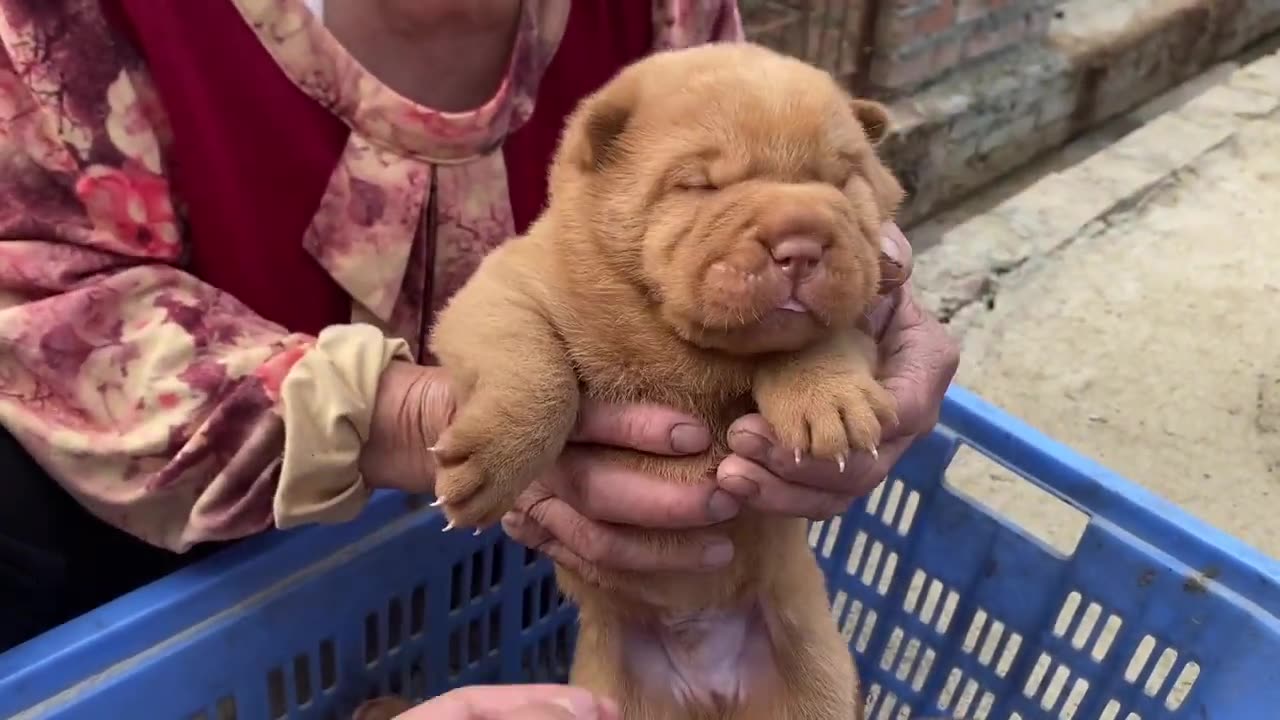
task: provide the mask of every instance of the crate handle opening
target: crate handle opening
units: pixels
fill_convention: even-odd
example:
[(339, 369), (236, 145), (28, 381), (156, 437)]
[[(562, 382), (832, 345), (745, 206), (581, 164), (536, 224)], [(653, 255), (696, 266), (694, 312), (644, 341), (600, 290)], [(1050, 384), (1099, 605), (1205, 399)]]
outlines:
[(961, 443), (945, 474), (944, 481), (949, 488), (977, 502), (1007, 523), (1014, 526), (1067, 559), (1073, 556), (1090, 522), (1090, 516), (1017, 473), (998, 463), (968, 445)]

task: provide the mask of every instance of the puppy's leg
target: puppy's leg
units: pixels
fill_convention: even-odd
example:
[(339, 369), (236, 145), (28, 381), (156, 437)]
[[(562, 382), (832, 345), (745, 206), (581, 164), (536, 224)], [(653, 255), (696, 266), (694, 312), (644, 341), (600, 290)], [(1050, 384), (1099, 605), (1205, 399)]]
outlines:
[(873, 339), (857, 331), (846, 331), (800, 353), (767, 363), (758, 369), (754, 378), (753, 395), (763, 417), (770, 423), (781, 445), (794, 450), (798, 461), (803, 454), (836, 461), (842, 466), (851, 450), (875, 451), (880, 442), (882, 425), (896, 421), (893, 399), (875, 378), (876, 350)]
[[(896, 420), (892, 398), (875, 378), (876, 348), (870, 337), (851, 330), (803, 352), (762, 366), (754, 378), (753, 394), (763, 416), (769, 422), (782, 445), (796, 450), (797, 458), (806, 453), (843, 464), (852, 450), (874, 451), (880, 441), (882, 425)], [(780, 565), (781, 574), (771, 581), (764, 606), (772, 610), (772, 632), (780, 686), (764, 714), (747, 714), (735, 720), (831, 720), (863, 719), (862, 701), (850, 652), (830, 614), (825, 579), (805, 539), (804, 524), (799, 522), (783, 543), (791, 560)]]
[(760, 705), (750, 704), (738, 720), (864, 720), (864, 709), (857, 674), (849, 648), (841, 636), (830, 611), (824, 578), (803, 537), (798, 537), (801, 547), (794, 547), (795, 558), (779, 581), (773, 584), (764, 601), (773, 642), (779, 682), (768, 703)]
[(588, 602), (581, 607), (579, 615), (579, 626), (570, 673), (569, 684), (586, 689), (600, 696), (609, 698), (619, 705), (623, 720), (661, 720), (662, 716), (656, 714), (639, 702), (634, 685), (628, 681), (623, 657), (622, 618)]
[(722, 715), (713, 711), (676, 701), (674, 684), (666, 693), (654, 691), (654, 687), (644, 688), (636, 675), (645, 671), (627, 659), (625, 647), (625, 618), (609, 612), (597, 613), (586, 607), (581, 615), (578, 636), (570, 677), (571, 685), (589, 690), (598, 695), (612, 699), (619, 706), (621, 720), (722, 720)]
[(483, 526), (496, 523), (534, 479), (548, 470), (562, 451), (576, 419), (579, 399), (578, 383), (564, 347), (545, 311), (548, 290), (538, 276), (538, 263), (530, 262), (528, 249), (516, 240), (490, 256), (440, 315), (432, 332), (431, 350), (449, 372), (458, 401), (456, 414), (434, 449), (438, 464), (435, 490), (447, 517), (456, 526)]

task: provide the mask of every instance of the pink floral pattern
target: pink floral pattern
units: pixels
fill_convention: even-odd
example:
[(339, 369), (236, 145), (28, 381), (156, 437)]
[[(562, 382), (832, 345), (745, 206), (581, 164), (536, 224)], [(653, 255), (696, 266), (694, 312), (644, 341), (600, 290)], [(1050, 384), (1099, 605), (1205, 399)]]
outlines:
[[(416, 355), (422, 347), (425, 315), (462, 285), (482, 256), (513, 233), (504, 169), (498, 150), (507, 134), (520, 126), (532, 112), (540, 80), (557, 48), (570, 12), (567, 0), (522, 4), (521, 25), (506, 76), (491, 100), (472, 112), (450, 113), (436, 111), (414, 104), (369, 74), (298, 0), (232, 0), (280, 66), (302, 90), (340, 116), (353, 130), (303, 245), (357, 302), (362, 320), (372, 320), (408, 342)], [(453, 200), (437, 202), (435, 255), (433, 259), (431, 305), (422, 304), (422, 292), (405, 292), (406, 271), (434, 182), (445, 189), (465, 184), (469, 191), (455, 212), (445, 209)], [(462, 249), (452, 248), (450, 239), (477, 239)]]
[[(16, 435), (42, 465), (97, 515), (155, 544), (181, 550), (201, 541), (239, 537), (270, 527), (283, 427), (278, 411), (280, 384), (314, 341), (259, 318), (237, 300), (178, 269), (186, 250), (180, 199), (174, 196), (167, 174), (171, 132), (144, 63), (104, 17), (97, 0), (0, 0), (0, 424)], [(298, 0), (222, 0), (233, 3), (288, 78), (353, 130), (313, 220), (299, 242), (353, 298), (353, 319), (375, 321), (419, 352), (430, 315), (469, 276), (482, 257), (514, 232), (501, 145), (532, 113), (541, 77), (557, 48), (569, 13), (569, 0), (526, 2), (507, 77), (488, 104), (470, 113), (442, 113), (416, 105), (381, 83), (356, 62)], [(654, 0), (655, 47), (668, 48), (742, 37), (734, 0)]]
[(177, 261), (181, 249), (177, 220), (171, 201), (168, 184), (163, 177), (130, 161), (126, 161), (120, 168), (98, 165), (89, 166), (76, 181), (75, 192), (95, 230), (103, 235), (102, 246), (117, 244), (121, 250), (129, 250), (141, 257), (173, 262)]

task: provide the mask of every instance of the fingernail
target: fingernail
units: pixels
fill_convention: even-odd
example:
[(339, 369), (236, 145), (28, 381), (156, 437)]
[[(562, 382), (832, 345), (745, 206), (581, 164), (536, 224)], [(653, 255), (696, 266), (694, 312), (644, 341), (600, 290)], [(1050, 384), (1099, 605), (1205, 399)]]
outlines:
[(679, 424), (672, 428), (670, 440), (673, 451), (682, 454), (692, 454), (702, 452), (710, 447), (711, 441), (709, 432), (704, 428), (697, 425), (687, 424)]
[(721, 567), (729, 563), (732, 559), (734, 555), (734, 549), (732, 544), (726, 540), (721, 540), (709, 544), (704, 551), (702, 558), (703, 566), (710, 568), (714, 568)]
[(887, 295), (902, 285), (903, 282), (901, 266), (892, 266), (891, 271), (883, 272), (879, 283), (877, 289), (879, 295)]
[(707, 506), (707, 512), (710, 519), (716, 522), (725, 521), (736, 516), (739, 511), (739, 504), (730, 494), (717, 489), (710, 497)]
[(881, 294), (886, 293), (903, 284), (906, 278), (906, 260), (903, 256), (903, 246), (886, 233), (881, 235), (881, 277), (879, 288)]
[(748, 499), (756, 497), (760, 491), (759, 485), (752, 480), (741, 476), (734, 475), (721, 478), (718, 481), (721, 487), (738, 497)]
[(509, 532), (519, 527), (523, 522), (523, 514), (515, 511), (512, 511), (505, 514), (501, 519), (501, 525), (505, 532)]
[(880, 244), (880, 249), (885, 260), (900, 268), (904, 266), (904, 260), (901, 245), (887, 231), (881, 233)]
[(736, 446), (735, 452), (754, 457), (759, 457), (768, 452), (771, 445), (769, 439), (750, 431), (740, 430), (730, 434), (730, 446)]

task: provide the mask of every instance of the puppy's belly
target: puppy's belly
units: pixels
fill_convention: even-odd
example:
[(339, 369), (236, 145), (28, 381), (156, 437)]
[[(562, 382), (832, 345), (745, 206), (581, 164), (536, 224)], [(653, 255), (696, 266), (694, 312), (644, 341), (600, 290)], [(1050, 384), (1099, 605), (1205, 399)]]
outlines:
[(622, 659), (636, 687), (648, 698), (666, 700), (679, 706), (729, 710), (743, 704), (751, 693), (777, 674), (770, 637), (764, 618), (764, 609), (757, 604), (746, 608), (709, 610), (641, 624), (630, 624), (624, 629)]

